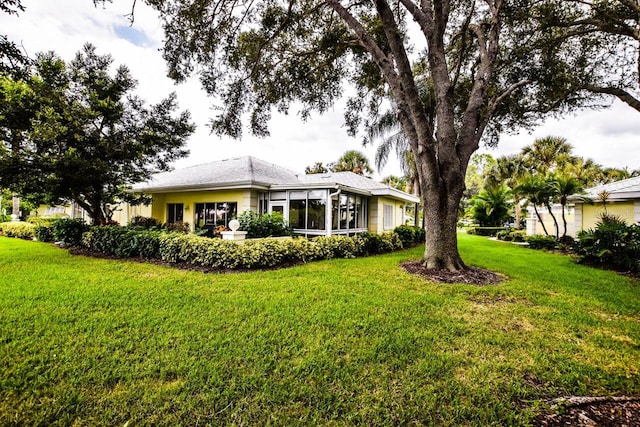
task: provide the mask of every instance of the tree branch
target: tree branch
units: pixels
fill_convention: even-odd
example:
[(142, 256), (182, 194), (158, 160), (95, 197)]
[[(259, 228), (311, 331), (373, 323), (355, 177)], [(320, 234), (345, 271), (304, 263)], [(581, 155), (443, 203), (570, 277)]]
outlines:
[(636, 98), (630, 93), (620, 88), (612, 87), (601, 87), (593, 85), (585, 85), (585, 90), (596, 93), (611, 95), (615, 96), (619, 99), (627, 104), (631, 107), (640, 112), (640, 99)]

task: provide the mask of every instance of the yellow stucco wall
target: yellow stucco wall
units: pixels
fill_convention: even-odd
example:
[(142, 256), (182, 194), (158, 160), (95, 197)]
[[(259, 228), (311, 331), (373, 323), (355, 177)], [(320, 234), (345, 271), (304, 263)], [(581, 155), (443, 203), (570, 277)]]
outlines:
[[(630, 224), (634, 223), (634, 201), (626, 201), (624, 202), (607, 202), (606, 207), (606, 212), (610, 215), (618, 217)], [(602, 203), (595, 203), (592, 205), (582, 204), (582, 220), (581, 224), (583, 230), (594, 228), (599, 221), (601, 216), (605, 211), (604, 207)]]
[(121, 225), (127, 225), (135, 216), (151, 217), (151, 205), (147, 205), (131, 206), (127, 203), (122, 203), (112, 208), (114, 211), (112, 219), (117, 222)]
[(180, 203), (184, 204), (184, 221), (189, 223), (192, 230), (195, 222), (195, 203), (225, 202), (234, 202), (238, 203), (238, 215), (247, 210), (257, 211), (258, 196), (256, 191), (246, 190), (217, 190), (215, 191), (198, 191), (163, 193), (158, 193), (152, 194), (153, 200), (151, 212), (152, 217), (162, 222), (167, 222), (167, 204)]
[[(370, 232), (375, 233), (381, 233), (392, 230), (399, 225), (403, 225), (404, 217), (404, 204), (403, 202), (383, 197), (372, 197), (369, 201), (369, 222), (368, 227)], [(384, 205), (389, 205), (393, 206), (392, 213), (393, 215), (392, 226), (385, 228), (384, 225)]]

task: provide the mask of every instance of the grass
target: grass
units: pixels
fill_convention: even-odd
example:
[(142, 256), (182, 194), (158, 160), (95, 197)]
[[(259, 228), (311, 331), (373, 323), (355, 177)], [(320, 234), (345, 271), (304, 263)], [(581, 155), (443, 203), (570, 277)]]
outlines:
[(499, 271), (510, 279), (498, 286), (439, 285), (426, 282), (399, 269), (399, 262), (420, 257), (422, 248), (369, 258), (319, 262), (282, 270), (235, 274), (204, 274), (145, 264), (73, 256), (50, 245), (0, 237), (0, 425), (383, 425), (529, 425), (545, 398), (563, 395), (640, 395), (640, 297), (638, 283), (612, 273), (576, 265), (567, 257), (507, 245), (475, 236), (460, 235), (460, 249), (466, 262)]

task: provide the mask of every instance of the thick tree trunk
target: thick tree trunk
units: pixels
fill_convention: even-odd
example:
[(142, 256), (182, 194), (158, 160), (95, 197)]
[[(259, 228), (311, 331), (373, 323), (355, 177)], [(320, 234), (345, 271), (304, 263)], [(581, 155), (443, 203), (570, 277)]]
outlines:
[(424, 196), (424, 209), (426, 241), (423, 263), (427, 268), (438, 269), (446, 269), (450, 271), (457, 271), (467, 268), (459, 254), (457, 242), (457, 216), (459, 204), (464, 187), (462, 181), (458, 184), (453, 182), (453, 187), (440, 186), (423, 191)]

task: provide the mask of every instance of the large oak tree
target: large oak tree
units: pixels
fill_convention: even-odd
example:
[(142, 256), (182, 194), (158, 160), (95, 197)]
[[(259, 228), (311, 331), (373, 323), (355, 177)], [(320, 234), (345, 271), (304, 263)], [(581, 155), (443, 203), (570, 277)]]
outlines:
[(104, 223), (109, 219), (110, 205), (123, 200), (135, 202), (140, 198), (126, 190), (131, 184), (146, 180), (155, 172), (168, 170), (171, 162), (188, 154), (183, 145), (194, 129), (188, 112), (176, 113), (177, 106), (176, 97), (172, 94), (157, 104), (148, 106), (132, 93), (137, 84), (126, 67), (120, 66), (111, 74), (112, 57), (105, 55), (99, 55), (93, 46), (88, 45), (68, 64), (52, 53), (42, 54), (34, 61), (32, 76), (22, 81), (0, 74), (0, 187), (9, 188), (20, 194), (37, 195), (44, 202), (74, 201), (84, 209), (96, 224)]
[[(358, 91), (349, 101), (345, 117), (350, 130), (355, 133), (359, 126), (374, 122), (383, 99), (392, 103), (413, 155), (424, 201), (426, 233), (425, 265), (431, 268), (464, 269), (457, 247), (456, 222), (468, 161), (483, 139), (494, 144), (501, 132), (531, 125), (547, 113), (559, 113), (590, 104), (593, 97), (582, 92), (574, 77), (593, 65), (593, 52), (603, 52), (606, 37), (583, 43), (571, 26), (560, 26), (549, 17), (564, 7), (560, 1), (494, 0), (475, 1), (419, 0), (255, 0), (247, 3), (230, 0), (145, 0), (160, 12), (166, 34), (164, 54), (169, 66), (169, 75), (179, 81), (196, 72), (207, 92), (221, 101), (220, 112), (212, 121), (214, 131), (240, 138), (245, 114), (251, 130), (255, 135), (267, 135), (271, 110), (288, 111), (292, 105), (300, 105), (303, 119), (312, 111), (324, 111), (343, 95), (346, 83)], [(432, 89), (436, 103), (426, 109), (419, 92)]]

